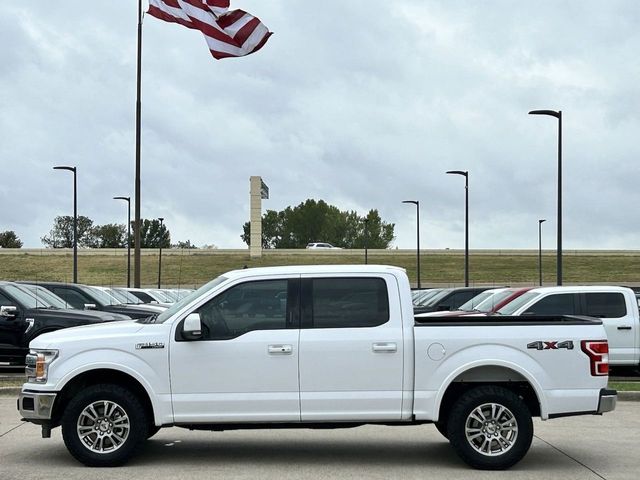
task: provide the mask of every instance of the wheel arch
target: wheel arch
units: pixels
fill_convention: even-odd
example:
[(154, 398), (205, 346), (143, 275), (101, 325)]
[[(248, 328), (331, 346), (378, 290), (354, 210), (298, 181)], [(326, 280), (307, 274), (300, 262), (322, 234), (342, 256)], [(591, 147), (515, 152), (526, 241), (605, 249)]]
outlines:
[(436, 402), (437, 421), (445, 421), (451, 409), (456, 400), (465, 392), (481, 385), (496, 385), (510, 390), (522, 398), (532, 415), (547, 418), (546, 407), (542, 390), (538, 383), (526, 372), (514, 365), (498, 363), (474, 365), (462, 368), (451, 374), (438, 394)]
[(57, 396), (54, 405), (52, 415), (52, 420), (55, 426), (60, 425), (60, 420), (64, 412), (65, 407), (72, 398), (81, 390), (94, 385), (103, 384), (112, 384), (121, 386), (126, 388), (136, 395), (143, 406), (151, 424), (155, 424), (155, 420), (156, 416), (150, 394), (146, 389), (141, 382), (131, 375), (125, 372), (111, 368), (99, 368), (85, 371), (77, 375), (67, 382)]

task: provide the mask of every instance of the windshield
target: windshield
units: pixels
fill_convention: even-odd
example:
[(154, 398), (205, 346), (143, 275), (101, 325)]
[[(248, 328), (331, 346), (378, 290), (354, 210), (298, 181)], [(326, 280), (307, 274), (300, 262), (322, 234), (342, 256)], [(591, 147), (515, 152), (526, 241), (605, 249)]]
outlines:
[(155, 320), (155, 323), (163, 323), (171, 317), (182, 308), (193, 300), (205, 294), (227, 280), (227, 277), (219, 276), (183, 298), (179, 301), (173, 304), (166, 310), (158, 315)]
[(6, 284), (4, 287), (4, 291), (16, 300), (21, 303), (27, 308), (48, 308), (43, 302), (36, 300), (34, 295), (25, 291), (19, 287), (11, 284)]
[(147, 292), (149, 295), (153, 297), (155, 301), (163, 303), (172, 303), (173, 301), (168, 298), (166, 294), (159, 290), (155, 289), (148, 289)]
[(442, 298), (446, 297), (452, 290), (453, 289), (443, 289), (437, 293), (425, 302), (424, 301), (420, 304), (423, 306), (429, 307), (434, 305), (439, 302)]
[(73, 309), (72, 306), (56, 295), (45, 288), (37, 285), (24, 284), (20, 284), (19, 287), (35, 297), (37, 302), (41, 303), (47, 307), (59, 309)]
[(509, 297), (514, 294), (514, 290), (505, 290), (496, 293), (492, 296), (486, 299), (475, 307), (475, 310), (485, 313), (489, 313), (494, 311), (495, 306)]
[(126, 303), (131, 304), (140, 304), (144, 303), (143, 301), (128, 291), (120, 288), (113, 288), (112, 290), (119, 293), (125, 298), (126, 298)]
[(122, 303), (102, 290), (101, 289), (89, 286), (83, 286), (82, 289), (90, 295), (96, 299), (103, 305), (117, 305)]
[(478, 310), (478, 306), (482, 303), (488, 300), (498, 294), (498, 290), (488, 290), (483, 292), (482, 292), (469, 300), (458, 308), (458, 310), (472, 312), (470, 311)]
[(422, 292), (418, 295), (415, 298), (413, 302), (415, 306), (421, 306), (425, 305), (425, 303), (439, 292), (442, 290), (440, 289), (433, 289), (428, 291)]
[(129, 303), (129, 302), (128, 298), (119, 291), (115, 289), (111, 288), (108, 288), (104, 291), (115, 298), (120, 302), (125, 304)]
[(496, 312), (497, 313), (503, 315), (512, 315), (521, 307), (526, 304), (533, 299), (537, 297), (542, 294), (535, 292), (527, 292), (513, 300), (503, 307)]
[(177, 301), (179, 299), (176, 293), (170, 290), (167, 290), (165, 289), (161, 292), (173, 302)]

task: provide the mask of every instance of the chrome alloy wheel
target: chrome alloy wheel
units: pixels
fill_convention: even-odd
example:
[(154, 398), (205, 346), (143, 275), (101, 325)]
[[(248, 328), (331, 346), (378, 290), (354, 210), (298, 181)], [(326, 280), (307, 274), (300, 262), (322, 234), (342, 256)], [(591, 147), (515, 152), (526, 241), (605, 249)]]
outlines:
[(101, 400), (92, 403), (83, 409), (78, 417), (77, 426), (77, 433), (79, 438), (86, 448), (95, 453), (102, 454), (111, 453), (119, 449), (126, 441), (130, 431), (130, 421), (128, 416), (124, 409), (116, 403), (106, 400)]
[(465, 436), (472, 448), (481, 454), (487, 456), (495, 456), (504, 454), (514, 446), (518, 435), (518, 426), (514, 415), (509, 409), (502, 405), (494, 403), (487, 403), (479, 406), (470, 412), (466, 420), (465, 425)]

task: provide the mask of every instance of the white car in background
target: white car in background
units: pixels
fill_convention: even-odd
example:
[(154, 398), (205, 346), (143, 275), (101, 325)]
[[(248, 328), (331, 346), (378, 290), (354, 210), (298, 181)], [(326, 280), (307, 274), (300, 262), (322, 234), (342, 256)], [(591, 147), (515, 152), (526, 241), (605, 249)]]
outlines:
[(306, 246), (307, 249), (341, 249), (341, 247), (336, 247), (328, 243), (312, 242), (313, 243), (308, 243)]

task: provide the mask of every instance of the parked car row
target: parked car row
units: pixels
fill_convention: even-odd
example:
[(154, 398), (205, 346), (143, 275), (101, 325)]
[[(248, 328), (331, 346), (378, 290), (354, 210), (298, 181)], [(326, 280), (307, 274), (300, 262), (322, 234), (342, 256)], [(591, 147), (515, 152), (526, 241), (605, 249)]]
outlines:
[(23, 364), (28, 350), (29, 342), (42, 334), (65, 328), (119, 320), (140, 319), (161, 313), (171, 304), (187, 295), (191, 290), (130, 289), (114, 288), (55, 282), (0, 282), (0, 362), (8, 362), (14, 364)]
[[(442, 303), (438, 303), (438, 298), (451, 297), (457, 294), (467, 294), (470, 289), (441, 289), (429, 298), (426, 305), (416, 305), (416, 300), (420, 301), (420, 292), (414, 292), (414, 310), (417, 322), (436, 322), (443, 317), (462, 316), (472, 321), (473, 317), (494, 316), (535, 316), (562, 315), (595, 317), (603, 322), (609, 343), (609, 359), (612, 366), (636, 367), (640, 365), (640, 315), (635, 292), (629, 288), (616, 286), (559, 286), (555, 287), (487, 289), (460, 307), (441, 309)], [(554, 348), (554, 343), (542, 348)]]

